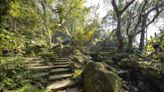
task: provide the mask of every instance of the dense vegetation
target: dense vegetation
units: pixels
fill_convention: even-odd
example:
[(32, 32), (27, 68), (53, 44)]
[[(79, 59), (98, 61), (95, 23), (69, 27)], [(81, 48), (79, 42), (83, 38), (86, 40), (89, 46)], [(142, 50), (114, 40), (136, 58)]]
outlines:
[[(51, 62), (57, 58), (62, 57), (69, 57), (71, 60), (70, 68), (75, 71), (73, 79), (80, 81), (82, 87), (82, 81), (88, 82), (81, 78), (86, 78), (87, 74), (86, 73), (90, 73), (90, 78), (93, 73), (88, 71), (87, 69), (96, 69), (92, 72), (97, 72), (103, 75), (104, 71), (111, 70), (114, 72), (113, 68), (117, 70), (122, 70), (122, 68), (132, 68), (137, 67), (134, 72), (139, 71), (149, 71), (150, 68), (161, 74), (160, 76), (164, 76), (164, 28), (163, 24), (164, 12), (164, 0), (101, 0), (101, 4), (88, 6), (85, 4), (90, 0), (1, 0), (0, 3), (0, 91), (5, 92), (43, 92), (48, 91), (43, 87), (46, 83), (46, 79), (44, 80), (30, 76), (37, 72), (28, 69), (28, 64), (37, 58), (40, 60), (44, 59), (44, 65), (51, 65)], [(99, 5), (103, 4), (106, 8), (107, 14), (101, 18), (98, 13)], [(111, 92), (120, 92), (120, 79), (117, 75), (107, 72), (111, 76), (115, 76), (118, 78), (112, 78), (119, 80), (119, 88)], [(155, 26), (159, 29), (149, 39), (148, 34), (154, 30), (150, 29)], [(92, 61), (103, 62), (105, 68), (99, 64), (87, 64)], [(134, 91), (134, 90), (126, 92), (144, 92), (145, 90)], [(84, 87), (84, 91), (89, 92), (87, 89), (89, 85)], [(111, 81), (114, 82), (113, 86), (118, 86), (116, 81)], [(164, 91), (164, 89), (159, 87), (160, 92)], [(125, 81), (124, 76), (120, 76)], [(90, 67), (85, 69), (86, 65)], [(146, 75), (141, 73), (143, 77)], [(160, 77), (157, 81), (164, 77)], [(141, 80), (145, 82), (145, 78)], [(134, 80), (133, 82), (133, 86), (135, 86)], [(132, 64), (133, 60), (135, 65)], [(148, 85), (144, 84), (147, 88)], [(150, 74), (149, 76), (155, 76)], [(90, 90), (94, 91), (94, 88)], [(108, 65), (111, 67), (106, 67)], [(82, 73), (83, 69), (84, 73)], [(95, 91), (99, 92), (103, 91)]]

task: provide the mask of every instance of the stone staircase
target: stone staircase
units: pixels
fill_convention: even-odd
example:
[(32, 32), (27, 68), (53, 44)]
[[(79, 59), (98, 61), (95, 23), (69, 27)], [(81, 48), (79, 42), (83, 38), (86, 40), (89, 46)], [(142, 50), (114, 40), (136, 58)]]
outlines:
[(34, 62), (30, 64), (27, 65), (29, 69), (31, 69), (35, 71), (37, 71), (37, 73), (31, 76), (35, 78), (46, 79), (47, 81), (47, 83), (45, 83), (45, 87), (46, 89), (51, 91), (54, 92), (80, 92), (80, 91), (77, 87), (76, 88), (77, 84), (74, 80), (72, 80), (73, 73), (70, 69), (69, 66), (70, 62), (69, 58), (58, 58), (54, 61), (51, 61), (49, 65), (44, 64), (41, 62)]

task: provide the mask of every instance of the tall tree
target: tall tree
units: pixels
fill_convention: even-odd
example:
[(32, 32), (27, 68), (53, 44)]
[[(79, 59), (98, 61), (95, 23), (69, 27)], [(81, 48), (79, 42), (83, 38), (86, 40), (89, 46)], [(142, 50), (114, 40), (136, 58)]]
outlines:
[(116, 14), (117, 20), (117, 27), (116, 34), (118, 41), (118, 49), (121, 51), (123, 51), (124, 45), (123, 37), (121, 31), (121, 19), (122, 15), (125, 11), (135, 0), (132, 0), (128, 2), (127, 3), (121, 10), (119, 7), (116, 3), (116, 0), (112, 0), (111, 3)]
[[(82, 39), (85, 40), (86, 40), (87, 35), (89, 40), (92, 37), (89, 37), (94, 29), (93, 27), (93, 30), (88, 30), (88, 26), (92, 24), (93, 20), (91, 21), (89, 21), (87, 19), (87, 17), (90, 12), (90, 8), (85, 7), (84, 4), (84, 0), (59, 0), (56, 4), (54, 9), (55, 13), (55, 19), (58, 23), (58, 25), (56, 25), (60, 28), (55, 30), (59, 31), (59, 30), (61, 31), (68, 36), (71, 40), (72, 41), (78, 45), (83, 43)], [(84, 35), (86, 36), (81, 36)], [(80, 39), (78, 38), (81, 37)], [(86, 22), (90, 22), (88, 23)]]
[[(143, 50), (144, 46), (145, 32), (149, 25), (154, 22), (163, 11), (163, 3), (161, 2), (154, 2), (153, 0), (151, 1), (145, 0), (141, 2), (138, 2), (140, 1), (134, 3), (134, 4), (130, 9), (126, 10), (126, 12), (124, 16), (125, 16), (124, 19), (125, 20), (124, 23), (126, 28), (126, 32), (128, 39), (128, 46), (127, 48), (129, 52), (130, 50), (131, 48), (132, 50), (132, 45), (134, 40), (137, 35), (141, 33), (140, 44), (139, 48), (140, 48), (141, 52)], [(152, 15), (153, 13), (155, 15)], [(152, 16), (150, 17), (151, 14)]]
[(52, 18), (52, 14), (49, 13), (52, 13), (52, 7), (54, 0), (40, 0), (39, 3), (41, 4), (42, 8), (43, 14), (41, 15), (43, 19), (43, 23), (45, 28), (44, 29), (47, 35), (48, 40), (47, 43), (51, 48), (52, 40), (52, 34), (50, 33), (52, 33), (50, 29), (50, 25), (49, 27), (50, 23), (50, 19)]

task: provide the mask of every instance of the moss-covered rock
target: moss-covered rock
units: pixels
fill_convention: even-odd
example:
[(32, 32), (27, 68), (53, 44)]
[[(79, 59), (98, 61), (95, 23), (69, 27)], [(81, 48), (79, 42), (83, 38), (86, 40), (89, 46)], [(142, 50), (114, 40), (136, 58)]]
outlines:
[(112, 60), (119, 62), (120, 61), (125, 58), (129, 58), (129, 55), (126, 53), (117, 53), (112, 56)]
[(107, 64), (108, 63), (102, 62), (101, 65), (102, 63), (105, 68), (106, 69), (115, 73), (116, 73), (116, 70), (112, 67)]
[(90, 62), (86, 67), (83, 72), (82, 74), (83, 78), (83, 82), (84, 92), (121, 92), (121, 83), (120, 79), (117, 74), (111, 71), (108, 71), (104, 66), (102, 63), (94, 62)]
[(135, 62), (137, 61), (133, 59), (124, 58), (126, 59), (122, 59), (120, 63), (119, 61), (119, 65), (124, 68), (136, 69), (139, 68), (139, 63)]

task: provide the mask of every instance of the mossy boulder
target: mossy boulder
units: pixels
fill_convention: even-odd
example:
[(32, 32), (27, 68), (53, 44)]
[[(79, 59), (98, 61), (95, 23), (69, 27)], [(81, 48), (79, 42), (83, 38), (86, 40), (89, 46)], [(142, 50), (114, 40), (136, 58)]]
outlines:
[(116, 70), (112, 67), (107, 64), (108, 63), (102, 62), (101, 61), (101, 65), (102, 63), (105, 68), (106, 69), (115, 73), (116, 73)]
[(124, 58), (126, 59), (122, 59), (120, 63), (119, 61), (119, 65), (124, 68), (135, 69), (139, 68), (140, 67), (139, 63), (135, 62), (137, 61), (133, 59)]
[(119, 76), (118, 78), (118, 75), (112, 71), (107, 70), (102, 63), (96, 62), (92, 62), (88, 63), (88, 64), (84, 70), (82, 74), (83, 80), (83, 86), (84, 92), (121, 92), (121, 81)]
[(129, 58), (129, 55), (126, 53), (117, 53), (112, 56), (112, 60), (116, 61), (117, 62), (118, 62), (125, 58)]

